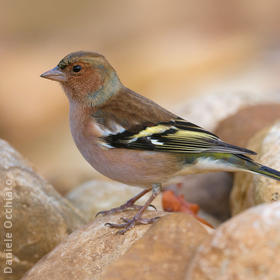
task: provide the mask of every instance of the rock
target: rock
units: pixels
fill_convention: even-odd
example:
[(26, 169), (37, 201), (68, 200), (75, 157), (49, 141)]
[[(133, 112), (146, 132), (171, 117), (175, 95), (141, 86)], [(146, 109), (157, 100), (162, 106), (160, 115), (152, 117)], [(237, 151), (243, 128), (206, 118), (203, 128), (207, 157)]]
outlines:
[[(234, 180), (234, 184), (230, 199), (231, 205), (231, 213), (234, 215), (248, 208), (261, 203), (272, 202), (280, 199), (280, 182), (260, 175), (250, 174), (252, 173), (236, 172)], [(278, 121), (270, 127), (259, 132), (249, 141), (248, 148), (257, 152), (258, 154), (255, 158), (256, 161), (260, 163), (280, 171), (280, 161), (279, 157), (280, 149), (280, 121)]]
[(207, 212), (205, 212), (205, 211), (201, 209), (198, 213), (198, 216), (202, 219), (204, 220), (210, 225), (214, 228), (216, 228), (222, 223), (221, 220), (218, 219)]
[[(83, 217), (85, 217), (88, 221), (95, 217), (96, 213), (103, 210), (108, 210), (112, 208), (117, 207), (124, 203), (128, 200), (142, 191), (144, 189), (139, 187), (134, 187), (119, 183), (115, 181), (95, 180), (83, 184), (70, 192), (66, 196), (71, 202), (75, 206), (83, 213)], [(153, 202), (153, 204), (158, 210), (162, 210), (161, 193)], [(150, 192), (138, 200), (137, 204), (143, 205), (151, 194)]]
[(233, 218), (220, 226), (197, 250), (190, 263), (185, 280), (207, 280), (223, 280), (227, 279), (244, 280), (252, 279), (257, 280), (261, 280), (265, 279), (270, 280), (279, 279), (280, 265), (280, 201), (275, 203), (262, 205), (252, 208)]
[[(133, 211), (128, 211), (125, 213), (120, 213), (112, 215), (97, 217), (92, 223), (85, 227), (77, 230), (69, 236), (69, 237), (35, 265), (25, 276), (23, 280), (47, 279), (58, 280), (64, 279), (75, 280), (73, 279), (85, 280), (89, 279), (92, 280), (103, 279), (102, 273), (112, 262), (116, 260), (127, 251), (127, 249), (149, 229), (151, 225), (139, 225), (122, 235), (115, 234), (117, 229), (112, 229), (103, 225), (107, 222), (120, 223), (120, 217), (131, 217), (137, 212)], [(148, 211), (143, 216), (149, 218), (164, 215), (164, 212)]]
[(222, 221), (226, 220), (230, 215), (229, 199), (230, 193), (232, 186), (232, 174), (225, 172), (217, 172), (213, 173), (204, 173), (184, 176), (180, 178), (180, 184), (170, 186), (170, 188), (179, 194), (183, 194), (186, 200), (186, 201), (197, 204), (205, 211), (219, 220)]
[(182, 213), (177, 213), (168, 215), (162, 218), (148, 230), (144, 236), (133, 244), (129, 250), (121, 257), (109, 266), (102, 279), (107, 280), (120, 279), (125, 280), (133, 279), (135, 280), (140, 279), (142, 280), (147, 279), (151, 280), (162, 279), (183, 279), (189, 261), (197, 246), (209, 235), (204, 227), (196, 220), (188, 214)]
[[(20, 154), (13, 149), (7, 142), (0, 140), (0, 205), (4, 207), (0, 212), (0, 218), (1, 230), (0, 234), (1, 242), (6, 239), (0, 253), (1, 267), (10, 267), (6, 270), (12, 269), (13, 273), (9, 275), (12, 279), (19, 279), (23, 274), (27, 270), (43, 256), (56, 246), (59, 243), (70, 233), (85, 223), (79, 212), (65, 199), (58, 194), (51, 185), (50, 185), (31, 168), (27, 161), (22, 158)], [(9, 246), (12, 246), (11, 251), (7, 251)], [(1, 279), (5, 279), (6, 273), (3, 278), (0, 276)]]
[(277, 119), (280, 119), (280, 104), (260, 104), (243, 108), (242, 108), (233, 115), (230, 116), (220, 122), (214, 133), (226, 142), (239, 146), (244, 147), (248, 144), (248, 140), (256, 133), (262, 129), (273, 124)]
[[(180, 116), (185, 118), (209, 130), (214, 130), (217, 126), (220, 121), (234, 114), (239, 110), (250, 105), (254, 105), (259, 104), (270, 102), (271, 103), (280, 103), (279, 93), (255, 92), (246, 92), (242, 91), (232, 92), (232, 88), (228, 92), (209, 93), (209, 90), (205, 95), (194, 98), (187, 103), (182, 105), (178, 110)], [(249, 124), (252, 125), (252, 122)]]

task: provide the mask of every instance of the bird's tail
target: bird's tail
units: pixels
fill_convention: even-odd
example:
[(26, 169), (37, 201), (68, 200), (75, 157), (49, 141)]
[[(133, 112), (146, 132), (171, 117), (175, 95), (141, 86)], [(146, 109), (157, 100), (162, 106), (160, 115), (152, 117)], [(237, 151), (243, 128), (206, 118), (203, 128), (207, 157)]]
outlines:
[(278, 180), (280, 181), (280, 172), (276, 170), (263, 165), (257, 164), (255, 165), (258, 165), (257, 168), (250, 170), (256, 173), (261, 174), (265, 176), (269, 177), (273, 179)]
[(254, 173), (260, 174), (271, 178), (280, 181), (280, 172), (276, 170), (266, 166), (260, 164), (255, 162), (251, 159), (250, 158), (243, 155), (235, 155), (239, 158), (243, 160), (244, 160), (245, 166), (242, 164), (244, 169), (245, 169)]

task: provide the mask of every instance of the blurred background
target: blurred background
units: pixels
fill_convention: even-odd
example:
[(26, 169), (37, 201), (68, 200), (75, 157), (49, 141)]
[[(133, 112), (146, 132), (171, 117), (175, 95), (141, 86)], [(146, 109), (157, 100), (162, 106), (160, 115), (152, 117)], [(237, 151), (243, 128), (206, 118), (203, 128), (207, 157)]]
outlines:
[[(274, 93), (279, 91), (280, 57), (279, 22), (280, 1), (274, 0), (265, 1), (243, 0), (226, 1), (222, 0), (179, 0), (173, 1), (161, 0), (77, 1), (69, 0), (53, 1), (18, 0), (10, 1), (0, 0), (1, 5), (0, 16), (0, 137), (9, 142), (33, 163), (34, 167), (52, 183), (61, 193), (65, 193), (72, 188), (83, 182), (100, 176), (86, 163), (77, 150), (71, 137), (68, 122), (68, 103), (58, 83), (45, 80), (39, 77), (41, 73), (55, 66), (61, 58), (70, 52), (80, 50), (87, 50), (99, 52), (105, 55), (118, 72), (121, 79), (126, 86), (152, 99), (176, 113), (186, 116), (192, 116), (192, 111), (197, 112), (191, 120), (203, 125), (203, 116), (207, 115), (207, 106), (198, 107), (188, 106), (182, 109), (182, 105), (215, 93), (235, 95), (239, 92), (249, 92), (253, 95)], [(230, 103), (220, 109), (226, 111), (231, 109)]]

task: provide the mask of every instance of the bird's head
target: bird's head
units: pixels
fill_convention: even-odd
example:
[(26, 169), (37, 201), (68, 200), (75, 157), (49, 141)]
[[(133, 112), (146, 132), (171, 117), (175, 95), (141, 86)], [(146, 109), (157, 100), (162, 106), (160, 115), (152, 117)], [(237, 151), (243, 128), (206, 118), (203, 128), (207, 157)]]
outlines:
[(111, 97), (114, 93), (118, 92), (122, 85), (114, 69), (105, 58), (104, 56), (93, 52), (88, 52), (80, 51), (78, 52), (71, 53), (63, 58), (56, 67), (42, 74), (41, 77), (57, 81), (61, 83), (70, 101), (89, 104), (92, 106), (96, 106), (102, 104), (107, 99)]

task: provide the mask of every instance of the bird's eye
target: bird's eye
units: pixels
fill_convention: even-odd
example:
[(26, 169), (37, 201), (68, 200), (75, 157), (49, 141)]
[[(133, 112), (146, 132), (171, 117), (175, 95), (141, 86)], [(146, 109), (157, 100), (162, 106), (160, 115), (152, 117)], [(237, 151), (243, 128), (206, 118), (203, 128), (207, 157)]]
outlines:
[(74, 73), (75, 71), (76, 73), (81, 71), (82, 67), (79, 65), (75, 65), (75, 67), (74, 65), (72, 69)]

